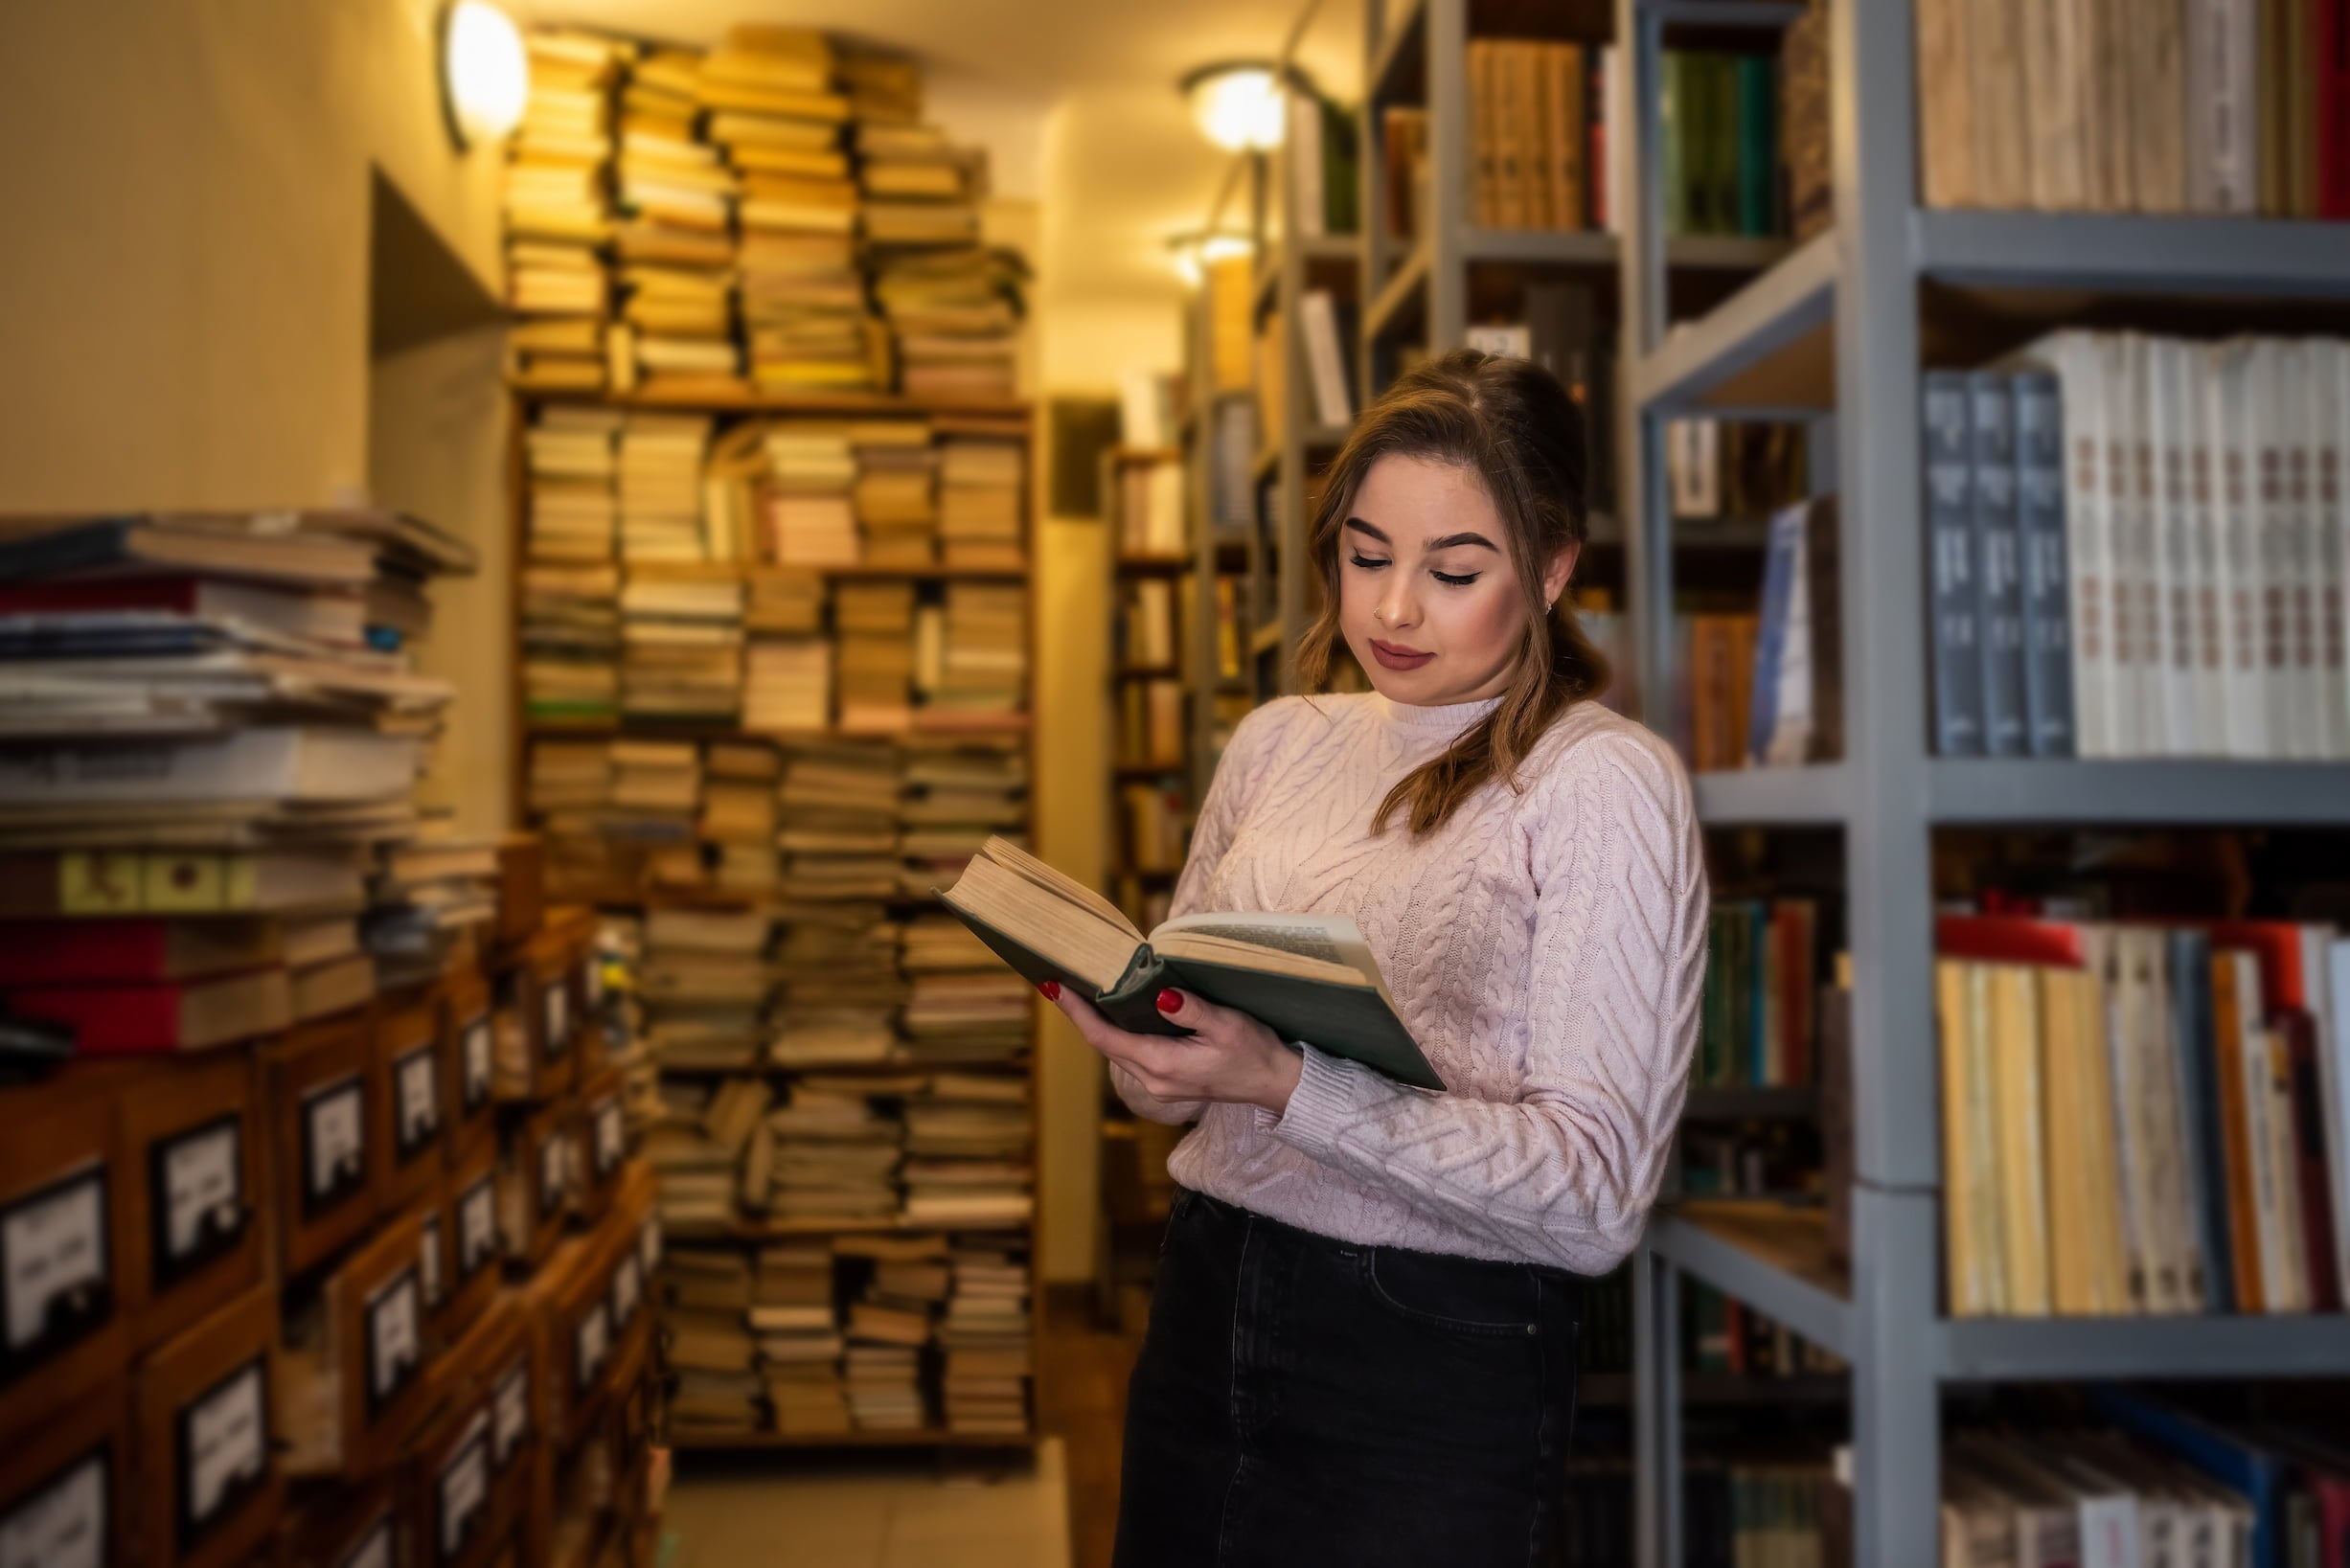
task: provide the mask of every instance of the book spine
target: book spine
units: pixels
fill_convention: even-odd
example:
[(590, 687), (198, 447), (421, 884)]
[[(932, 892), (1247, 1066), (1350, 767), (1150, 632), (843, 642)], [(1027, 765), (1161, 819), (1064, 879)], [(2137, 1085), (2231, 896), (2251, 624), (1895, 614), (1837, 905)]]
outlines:
[(2316, 73), (2314, 106), (2318, 215), (2327, 218), (2350, 218), (2350, 0), (2315, 0), (2313, 51)]
[(2151, 610), (2157, 654), (2156, 700), (2150, 715), (2150, 741), (2166, 755), (2184, 756), (2197, 752), (2193, 528), (2187, 454), (2192, 438), (2187, 414), (2191, 401), (2188, 346), (2176, 340), (2156, 339), (2149, 341), (2144, 363), (2147, 376), (2154, 595)]
[(2170, 1033), (2181, 1116), (2184, 1173), (2206, 1307), (2215, 1312), (2235, 1310), (2226, 1197), (2226, 1181), (2220, 1125), (2221, 1102), (2217, 1092), (2209, 941), (2202, 931), (2175, 931), (2169, 935), (2168, 972), (2171, 1011)]
[(2027, 755), (2023, 596), (2018, 508), (2013, 399), (2004, 375), (1979, 372), (1968, 378), (1974, 523), (1978, 577), (1976, 648), (1982, 662), (1982, 750), (1989, 756), (2013, 757)]
[(1929, 566), (1934, 737), (1937, 753), (1947, 756), (1980, 756), (1984, 751), (1982, 667), (1977, 642), (1979, 589), (1974, 495), (1973, 445), (1967, 379), (1957, 373), (1928, 372), (1924, 378), (1924, 426), (1927, 539)]
[(2314, 1311), (2339, 1312), (2342, 1301), (2337, 1268), (2336, 1218), (2330, 1190), (2324, 1084), (2317, 1020), (2303, 1011), (2284, 1015), (2279, 1022), (2288, 1062), (2292, 1109), (2291, 1137), (2298, 1210), (2306, 1306)]
[(2350, 758), (2350, 346), (2338, 341), (2313, 340), (2306, 345), (2309, 360), (2308, 414), (2310, 420), (2310, 526), (2319, 620), (2318, 642), (2322, 756), (2338, 760)]
[(2111, 718), (2116, 756), (2142, 757), (2159, 749), (2153, 724), (2158, 662), (2153, 542), (2152, 461), (2148, 433), (2144, 340), (2133, 333), (2102, 334), (2097, 340), (2105, 364), (2107, 404), (2105, 478), (2108, 499), (2113, 696)]
[(1768, 57), (1739, 56), (1735, 62), (1738, 115), (1738, 158), (1737, 162), (1739, 231), (1745, 236), (1762, 237), (1772, 232), (1772, 213), (1776, 170), (1772, 131), (1775, 95), (1772, 80), (1773, 63)]
[(2075, 744), (2065, 513), (2065, 438), (2061, 389), (2055, 375), (2028, 370), (2013, 376), (2018, 531), (2022, 561), (2025, 699), (2028, 749), (2034, 757), (2065, 758), (2074, 755)]
[(1749, 730), (1745, 741), (1745, 761), (1748, 766), (1768, 765), (1778, 716), (1780, 675), (1787, 655), (1790, 603), (1801, 547), (1801, 516), (1785, 511), (1772, 519), (1769, 533), (1755, 661), (1753, 692), (1749, 701)]
[(2261, 577), (2258, 615), (2260, 630), (2260, 681), (2267, 724), (2266, 744), (2258, 755), (2280, 757), (2299, 755), (2303, 707), (2298, 692), (2295, 605), (2305, 564), (2300, 558), (2298, 520), (2292, 500), (2287, 402), (2290, 397), (2284, 343), (2256, 339), (2251, 348), (2252, 398), (2248, 411), (2249, 482), (2255, 514), (2255, 553)]

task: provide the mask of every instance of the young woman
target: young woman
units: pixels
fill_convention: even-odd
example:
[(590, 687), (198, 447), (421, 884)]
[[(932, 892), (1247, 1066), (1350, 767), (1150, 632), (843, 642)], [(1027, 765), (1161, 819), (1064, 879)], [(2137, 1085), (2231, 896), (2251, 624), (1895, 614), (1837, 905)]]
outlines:
[(1365, 413), (1331, 471), (1310, 541), (1326, 605), (1300, 650), (1306, 685), (1321, 686), (1340, 637), (1370, 677), (1374, 693), (1285, 698), (1253, 712), (1234, 732), (1205, 802), (1173, 909), (1348, 915), (1363, 931), (1405, 1022), (1449, 1088), (1429, 1095), (1279, 1036), (1257, 1019), (1173, 990), (1157, 999), (1188, 1039), (1119, 1031), (1075, 994), (1045, 989), (1103, 1056), (1127, 1104), (1160, 1123), (1198, 1122), (1170, 1160), (1179, 1186), (1128, 1408), (1117, 1557), (1120, 1566), (1536, 1564), (1554, 1555), (1574, 1389), (1578, 1278), (1606, 1272), (1635, 1245), (1681, 1102), (1697, 1022), (1707, 898), (1686, 777), (1663, 742), (1594, 702), (1608, 670), (1560, 602), (1586, 534), (1585, 447), (1578, 411), (1555, 379), (1534, 365), (1462, 350), (1414, 370)]

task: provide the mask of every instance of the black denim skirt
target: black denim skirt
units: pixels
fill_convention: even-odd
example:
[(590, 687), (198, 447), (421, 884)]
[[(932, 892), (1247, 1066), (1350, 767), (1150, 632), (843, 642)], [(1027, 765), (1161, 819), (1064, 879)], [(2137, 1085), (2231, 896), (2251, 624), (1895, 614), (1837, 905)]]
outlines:
[(1328, 1563), (1358, 1568), (1550, 1564), (1559, 1552), (1564, 1454), (1574, 1415), (1578, 1280), (1560, 1270), (1335, 1241), (1185, 1190), (1179, 1193), (1168, 1226), (1146, 1340), (1131, 1377), (1123, 1459), (1116, 1568), (1292, 1568)]

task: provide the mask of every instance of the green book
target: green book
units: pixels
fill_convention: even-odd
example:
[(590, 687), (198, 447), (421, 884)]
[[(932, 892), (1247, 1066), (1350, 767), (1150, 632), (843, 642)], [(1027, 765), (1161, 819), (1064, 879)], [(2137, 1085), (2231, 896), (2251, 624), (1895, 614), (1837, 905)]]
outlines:
[(1283, 1037), (1367, 1065), (1406, 1085), (1438, 1092), (1447, 1087), (1405, 1030), (1367, 946), (1351, 919), (1252, 913), (1192, 916), (1164, 922), (1146, 938), (1107, 899), (1000, 837), (991, 837), (951, 888), (939, 894), (947, 908), (1007, 964), (1032, 983), (1057, 982), (1090, 999), (1112, 1022), (1133, 1033), (1179, 1036), (1189, 1034), (1157, 1011), (1154, 998), (1162, 988), (1182, 989), (1262, 1020)]
[(1745, 236), (1766, 236), (1773, 232), (1777, 165), (1775, 143), (1776, 94), (1771, 57), (1748, 55), (1735, 57), (1737, 120), (1737, 230)]
[(1693, 233), (1690, 175), (1688, 168), (1689, 56), (1680, 51), (1664, 54), (1660, 101), (1660, 168), (1664, 194), (1665, 227), (1668, 238)]

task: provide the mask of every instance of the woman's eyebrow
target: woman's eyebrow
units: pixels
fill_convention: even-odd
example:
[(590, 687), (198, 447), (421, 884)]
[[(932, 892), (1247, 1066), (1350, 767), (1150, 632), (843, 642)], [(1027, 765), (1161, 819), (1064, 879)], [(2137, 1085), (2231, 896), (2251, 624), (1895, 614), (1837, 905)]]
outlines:
[(1389, 536), (1380, 530), (1358, 517), (1349, 517), (1342, 527), (1359, 532), (1381, 543), (1391, 543)]
[(1430, 553), (1455, 547), (1475, 546), (1490, 549), (1496, 549), (1490, 540), (1481, 534), (1473, 532), (1465, 532), (1441, 536), (1427, 542), (1425, 549)]

